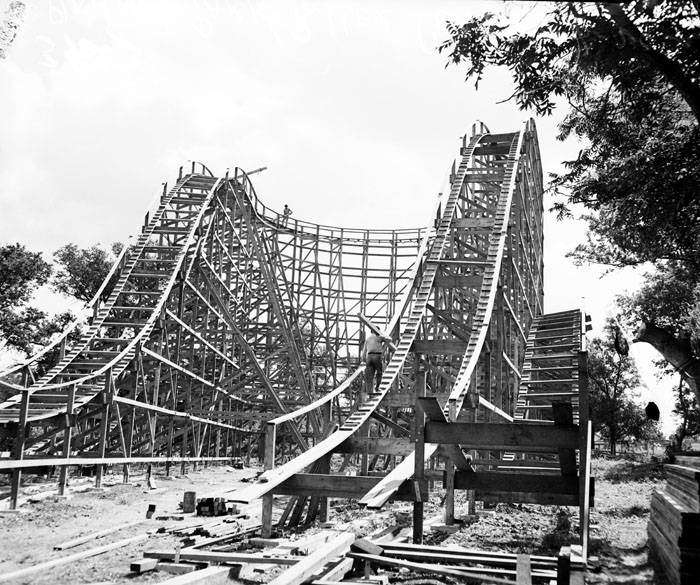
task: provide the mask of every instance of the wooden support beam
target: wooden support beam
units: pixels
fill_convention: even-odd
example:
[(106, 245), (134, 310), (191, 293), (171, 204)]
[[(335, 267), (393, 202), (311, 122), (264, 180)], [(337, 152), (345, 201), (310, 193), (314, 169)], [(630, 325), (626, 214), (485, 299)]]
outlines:
[(471, 472), (457, 471), (455, 475), (455, 489), (470, 490), (476, 490), (482, 493), (495, 492), (520, 492), (566, 494), (578, 496), (578, 478), (574, 476), (557, 476), (541, 474), (502, 472), (498, 471), (494, 472), (485, 471)]
[[(570, 427), (573, 423), (573, 408), (570, 402), (552, 402), (552, 412), (555, 428), (562, 427)], [(574, 448), (565, 448), (563, 447), (558, 450), (560, 464), (561, 474), (565, 476), (577, 476), (576, 454)], [(580, 447), (580, 438), (578, 439), (576, 447)]]
[[(76, 393), (76, 388), (74, 384), (69, 387), (66, 410), (66, 417), (67, 423), (64, 431), (62, 453), (64, 458), (70, 458), (71, 454), (73, 427), (69, 420), (73, 416)], [(58, 492), (59, 497), (64, 495), (68, 474), (68, 466), (62, 466), (59, 473)]]
[[(29, 410), (30, 390), (23, 390), (22, 393), (20, 407), (20, 413), (14, 447), (14, 461), (20, 464), (24, 458), (25, 445), (28, 428), (28, 424), (27, 420)], [(10, 468), (13, 469), (11, 481), (10, 504), (10, 509), (16, 509), (21, 481), (21, 468), (18, 464)]]
[(435, 422), (429, 420), (426, 424), (426, 442), (440, 444), (460, 444), (466, 447), (478, 449), (535, 452), (557, 452), (559, 448), (575, 449), (578, 445), (578, 425), (571, 425), (567, 427), (555, 427), (551, 425), (534, 423), (530, 424), (478, 423), (480, 424)]
[(415, 339), (411, 347), (411, 351), (426, 355), (463, 355), (467, 348), (467, 342), (454, 340), (429, 340)]
[[(284, 495), (311, 496), (358, 499), (374, 487), (382, 478), (373, 476), (331, 475), (320, 473), (300, 473), (294, 475), (274, 488), (273, 493)], [(410, 500), (410, 487), (407, 483), (398, 495), (397, 499)]]
[(356, 453), (361, 452), (366, 449), (369, 454), (385, 454), (403, 456), (410, 454), (414, 448), (413, 442), (408, 437), (393, 437), (383, 438), (367, 437), (363, 438), (352, 436), (339, 445), (334, 451), (337, 453)]
[(369, 416), (387, 426), (397, 433), (399, 436), (406, 437), (410, 435), (410, 431), (397, 423), (377, 412), (373, 411)]
[(416, 379), (416, 407), (414, 413), (415, 418), (414, 423), (415, 445), (413, 486), (416, 500), (413, 505), (413, 543), (422, 544), (423, 538), (424, 499), (428, 499), (422, 496), (428, 491), (425, 482), (425, 448), (424, 431), (426, 415), (421, 406), (420, 399), (425, 397), (426, 391), (426, 374), (425, 370), (421, 369), (417, 372)]
[(435, 285), (441, 288), (480, 288), (482, 280), (482, 275), (450, 275), (438, 274), (435, 278)]

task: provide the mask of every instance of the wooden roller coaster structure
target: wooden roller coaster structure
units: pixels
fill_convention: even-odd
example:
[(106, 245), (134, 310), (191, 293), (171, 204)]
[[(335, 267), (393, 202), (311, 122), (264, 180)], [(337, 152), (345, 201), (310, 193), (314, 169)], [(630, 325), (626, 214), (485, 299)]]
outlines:
[[(543, 181), (535, 125), (531, 119), (519, 131), (495, 134), (481, 124), (465, 139), (449, 176), (449, 193), (439, 196), (426, 228), (394, 230), (347, 229), (315, 224), (284, 216), (263, 205), (243, 170), (217, 178), (203, 165), (194, 162), (146, 215), (140, 234), (125, 248), (82, 317), (47, 348), (0, 376), (0, 387), (13, 395), (0, 405), (0, 437), (6, 450), (0, 470), (12, 475), (10, 505), (16, 506), (22, 474), (58, 466), (61, 492), (70, 466), (94, 466), (98, 487), (107, 465), (121, 465), (126, 481), (133, 464), (187, 465), (254, 457), (264, 460), (266, 470), (253, 485), (232, 494), (235, 501), (263, 500), (263, 532), (328, 516), (328, 498), (353, 498), (372, 509), (394, 499), (414, 501), (414, 540), (422, 539), (422, 514), (430, 480), (442, 477), (446, 491), (446, 522), (454, 522), (454, 490), (467, 489), (473, 499), (580, 506), (583, 554), (586, 550), (588, 507), (592, 504), (584, 317), (580, 310), (543, 314)], [(376, 393), (366, 383), (360, 355), (367, 331), (389, 335), (385, 370)], [(281, 517), (273, 519), (273, 494), (294, 495)]]

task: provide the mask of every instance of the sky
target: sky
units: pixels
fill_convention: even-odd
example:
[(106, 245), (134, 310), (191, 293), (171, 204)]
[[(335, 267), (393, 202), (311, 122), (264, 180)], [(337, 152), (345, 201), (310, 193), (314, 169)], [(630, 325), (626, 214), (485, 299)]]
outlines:
[[(490, 70), (477, 89), (435, 49), (446, 38), (445, 21), (461, 22), (487, 11), (505, 13), (523, 31), (534, 27), (543, 19), (544, 3), (522, 3), (402, 0), (375, 2), (337, 1), (132, 1), (50, 0), (28, 3), (24, 21), (6, 60), (0, 60), (0, 243), (21, 242), (49, 258), (53, 250), (70, 241), (82, 246), (125, 240), (139, 229), (144, 213), (166, 182), (173, 184), (179, 166), (190, 160), (202, 161), (217, 175), (237, 166), (249, 170), (265, 166), (267, 170), (254, 176), (255, 191), (268, 206), (281, 210), (285, 203), (303, 220), (349, 227), (391, 228), (424, 226), (437, 193), (446, 190), (448, 170), (474, 120), (483, 120), (493, 132), (515, 131), (530, 115), (506, 100), (513, 90), (508, 71)], [(600, 330), (617, 294), (636, 288), (641, 275), (632, 269), (602, 276), (601, 267), (576, 267), (566, 255), (584, 238), (585, 226), (580, 220), (558, 221), (548, 212), (545, 218), (545, 311), (550, 312), (583, 306), (593, 317), (594, 333)], [(637, 343), (631, 348), (645, 384), (640, 390), (640, 400), (655, 400), (660, 405), (664, 432), (672, 431), (670, 381), (658, 382), (650, 362), (659, 356), (650, 346)], [(556, 141), (556, 126), (565, 109), (561, 108), (552, 117), (536, 119), (545, 175), (562, 170), (561, 161), (575, 158), (581, 144)], [(49, 291), (40, 291), (36, 302), (49, 310), (63, 310), (67, 302)], [(9, 0), (0, 0), (2, 14)]]

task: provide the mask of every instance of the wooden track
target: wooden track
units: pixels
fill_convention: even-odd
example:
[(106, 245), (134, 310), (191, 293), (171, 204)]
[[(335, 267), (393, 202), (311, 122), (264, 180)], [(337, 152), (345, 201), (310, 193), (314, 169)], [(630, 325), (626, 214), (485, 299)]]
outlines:
[[(74, 408), (82, 406), (94, 398), (105, 384), (105, 370), (110, 369), (117, 376), (135, 356), (134, 342), (148, 333), (172, 284), (173, 276), (180, 267), (191, 242), (200, 217), (219, 182), (215, 177), (200, 175), (188, 175), (179, 181), (175, 187), (165, 196), (133, 246), (128, 250), (111, 292), (95, 313), (85, 333), (60, 362), (31, 386), (32, 404), (27, 417), (28, 422), (49, 418), (65, 412), (69, 394), (68, 387), (75, 387)], [(0, 422), (19, 422), (21, 393), (0, 404)]]

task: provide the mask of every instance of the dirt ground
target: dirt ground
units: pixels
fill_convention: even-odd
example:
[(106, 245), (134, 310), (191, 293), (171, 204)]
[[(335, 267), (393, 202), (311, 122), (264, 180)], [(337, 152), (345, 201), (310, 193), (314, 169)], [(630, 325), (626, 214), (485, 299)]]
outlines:
[[(121, 485), (121, 476), (107, 476), (104, 491), (89, 489), (89, 480), (73, 479), (72, 489), (81, 490), (64, 499), (34, 495), (39, 501), (25, 503), (17, 514), (0, 513), (0, 575), (28, 566), (151, 531), (148, 540), (10, 582), (43, 584), (157, 583), (173, 576), (162, 572), (150, 572), (135, 577), (129, 573), (129, 563), (148, 549), (171, 549), (179, 541), (172, 536), (154, 533), (158, 527), (178, 523), (173, 520), (144, 520), (148, 504), (156, 504), (155, 517), (181, 515), (178, 510), (184, 491), (195, 491), (198, 497), (219, 496), (242, 485), (241, 479), (256, 475), (258, 468), (235, 470), (229, 467), (211, 467), (169, 479), (156, 475), (157, 490), (148, 490), (144, 476), (132, 477), (130, 485)], [(591, 566), (587, 582), (594, 584), (652, 585), (656, 582), (646, 554), (646, 527), (652, 490), (664, 487), (661, 466), (621, 460), (595, 459), (596, 492), (595, 507), (591, 515)], [(428, 536), (428, 541), (491, 550), (545, 554), (556, 554), (561, 545), (577, 541), (578, 512), (573, 508), (499, 504), (493, 509), (480, 512), (478, 521), (464, 526), (458, 532), (448, 535), (437, 533)], [(395, 503), (386, 512), (369, 514), (350, 501), (335, 501), (330, 519), (334, 527), (353, 530), (361, 536), (391, 524), (410, 524), (411, 504)], [(68, 550), (53, 551), (56, 544), (110, 527), (142, 519), (143, 523)], [(440, 494), (439, 490), (426, 510), (426, 518), (440, 513)], [(260, 505), (254, 504), (242, 510), (254, 517), (259, 517)], [(466, 501), (458, 498), (457, 513), (466, 514)], [(38, 484), (33, 490), (51, 490), (52, 484)]]
[[(663, 470), (661, 464), (597, 458), (593, 460), (593, 473), (596, 478), (595, 507), (591, 510), (588, 584), (652, 585), (656, 583), (652, 567), (648, 564), (646, 525), (648, 520), (651, 495), (655, 489), (664, 489)], [(562, 545), (577, 542), (579, 515), (576, 508), (529, 505), (513, 505), (499, 504), (494, 511), (487, 511), (481, 514), (478, 522), (466, 526), (443, 542), (467, 547), (505, 551), (556, 555)]]
[[(8, 582), (19, 584), (43, 584), (152, 583), (162, 581), (173, 576), (163, 572), (151, 572), (136, 576), (131, 575), (129, 565), (132, 560), (142, 558), (144, 549), (171, 549), (180, 541), (172, 536), (154, 533), (160, 526), (177, 524), (176, 520), (156, 520), (160, 516), (183, 515), (178, 508), (185, 491), (195, 491), (198, 497), (221, 497), (223, 492), (243, 485), (241, 478), (254, 476), (260, 469), (254, 468), (236, 470), (230, 467), (210, 467), (168, 479), (161, 475), (155, 475), (156, 490), (148, 490), (145, 475), (132, 476), (129, 485), (123, 485), (121, 476), (106, 476), (103, 482), (105, 489), (99, 491), (92, 489), (71, 493), (67, 499), (60, 499), (54, 496), (43, 498), (40, 491), (36, 496), (41, 501), (24, 503), (17, 514), (0, 513), (0, 575), (36, 564), (148, 532), (153, 532), (148, 539), (94, 557), (55, 567), (44, 573), (37, 573)], [(67, 550), (54, 551), (53, 547), (60, 543), (102, 530), (142, 519), (143, 523)], [(71, 489), (83, 490), (94, 481), (86, 478), (72, 480)], [(145, 520), (149, 503), (157, 506), (152, 520)], [(37, 484), (36, 488), (44, 488), (48, 494), (55, 493), (52, 484)], [(259, 516), (260, 505), (256, 505), (242, 511)]]

